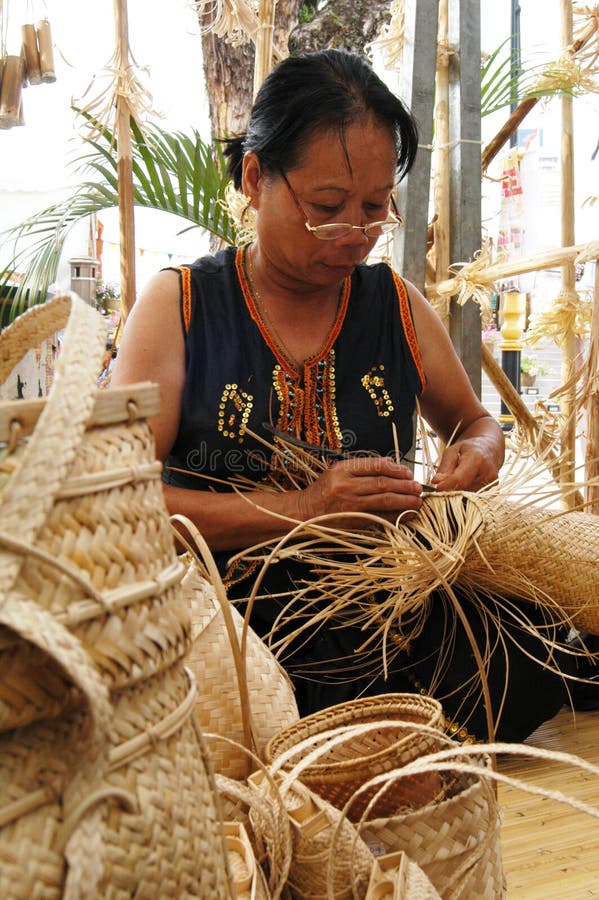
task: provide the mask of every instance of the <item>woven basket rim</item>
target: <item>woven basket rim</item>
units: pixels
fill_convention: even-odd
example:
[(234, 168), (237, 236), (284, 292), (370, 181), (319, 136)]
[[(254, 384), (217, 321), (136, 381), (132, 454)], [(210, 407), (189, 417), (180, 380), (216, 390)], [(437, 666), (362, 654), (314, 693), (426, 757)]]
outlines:
[[(427, 710), (431, 713), (427, 724), (434, 728), (442, 722), (442, 706), (436, 699), (418, 694), (394, 693), (347, 701), (309, 715), (283, 729), (270, 739), (265, 749), (265, 758), (268, 763), (273, 763), (279, 754), (272, 751), (281, 741), (285, 741), (280, 753), (290, 748), (294, 744), (312, 737), (317, 738), (322, 732), (348, 724), (355, 724), (359, 719), (370, 724), (375, 717), (387, 720), (397, 720), (398, 727), (405, 724), (407, 730), (415, 722), (408, 719), (402, 719), (400, 710), (392, 711), (389, 707), (409, 703)], [(348, 772), (356, 772), (361, 769), (370, 769), (391, 754), (395, 755), (397, 749), (415, 736), (412, 732), (380, 750), (365, 757), (339, 761), (311, 764), (303, 770), (301, 777), (331, 782), (344, 779)], [(325, 727), (310, 733), (305, 732), (312, 726), (318, 726), (322, 721)], [(355, 716), (348, 719), (347, 715), (354, 712)]]

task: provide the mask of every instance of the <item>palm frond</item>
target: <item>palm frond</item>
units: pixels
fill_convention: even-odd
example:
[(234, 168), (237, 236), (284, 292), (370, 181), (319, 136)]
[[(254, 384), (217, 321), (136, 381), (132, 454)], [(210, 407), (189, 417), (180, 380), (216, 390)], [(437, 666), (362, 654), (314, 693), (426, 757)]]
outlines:
[[(1, 234), (0, 240), (14, 247), (12, 258), (0, 273), (0, 295), (12, 297), (9, 321), (29, 306), (44, 302), (56, 274), (66, 238), (75, 224), (90, 215), (118, 205), (117, 141), (110, 128), (101, 126), (87, 113), (80, 111), (81, 116), (96, 126), (95, 139), (81, 136), (87, 151), (75, 161), (78, 169), (90, 177), (68, 198), (44, 209)], [(235, 225), (219, 201), (229, 180), (220, 146), (213, 147), (204, 142), (197, 131), (171, 133), (155, 125), (147, 126), (143, 134), (131, 119), (133, 162), (134, 203), (138, 207), (168, 212), (182, 219), (181, 233), (198, 227), (231, 244), (235, 242)], [(24, 276), (17, 288), (11, 285), (14, 272), (22, 272)]]
[(481, 116), (486, 116), (503, 109), (513, 103), (517, 104), (526, 98), (539, 98), (561, 92), (557, 89), (548, 86), (540, 87), (541, 79), (547, 65), (530, 65), (520, 62), (515, 51), (510, 50), (510, 37), (493, 51), (484, 62), (481, 71)]

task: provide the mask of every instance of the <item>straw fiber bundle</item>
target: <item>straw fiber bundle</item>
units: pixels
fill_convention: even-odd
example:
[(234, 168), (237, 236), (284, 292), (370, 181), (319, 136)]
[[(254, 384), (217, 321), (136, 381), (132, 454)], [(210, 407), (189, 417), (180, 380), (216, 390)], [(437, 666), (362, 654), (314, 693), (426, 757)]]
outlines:
[[(212, 567), (212, 582), (208, 572), (202, 573), (192, 555), (187, 557), (187, 569), (183, 581), (183, 592), (191, 610), (192, 628), (192, 645), (186, 657), (186, 664), (194, 672), (198, 685), (197, 717), (203, 731), (229, 737), (231, 741), (210, 743), (210, 750), (214, 771), (233, 778), (242, 778), (247, 774), (248, 758), (233, 742), (246, 743), (244, 728), (244, 712), (248, 712), (251, 719), (251, 737), (256, 753), (262, 758), (267, 741), (283, 727), (298, 721), (299, 715), (291, 682), (271, 652), (250, 627), (246, 632), (245, 650), (240, 673), (235, 664), (234, 650), (241, 645), (244, 629), (244, 619), (228, 601), (216, 567)], [(229, 635), (225, 615), (231, 616), (234, 634)], [(239, 676), (245, 681), (246, 693), (240, 691)], [(249, 703), (249, 710), (243, 711), (244, 702)]]
[[(267, 761), (277, 769), (288, 771), (309, 753), (317, 753), (318, 760), (302, 766), (301, 781), (314, 792), (340, 810), (373, 775), (396, 768), (437, 748), (436, 733), (442, 727), (443, 717), (440, 703), (431, 698), (415, 694), (386, 694), (342, 703), (312, 714), (281, 731), (270, 740), (266, 748)], [(382, 798), (377, 809), (381, 815), (400, 806), (420, 805), (433, 799), (439, 792), (439, 782), (434, 773), (397, 783), (397, 791), (390, 792)], [(358, 820), (370, 798), (365, 792), (352, 804), (348, 814), (352, 821)], [(342, 731), (351, 725), (366, 726), (349, 730), (345, 738), (328, 747), (323, 736), (333, 729)], [(380, 720), (395, 720), (394, 728), (381, 732), (370, 726)], [(430, 729), (427, 734), (417, 730), (417, 725), (426, 725)]]
[(99, 393), (95, 383), (106, 341), (101, 317), (75, 297), (65, 296), (26, 313), (0, 335), (0, 374), (3, 379), (27, 349), (67, 324), (55, 380), (48, 399), (0, 404), (0, 444), (5, 443), (5, 477), (0, 494), (0, 645), (3, 682), (0, 705), (0, 897), (147, 896), (221, 898), (227, 893), (226, 856), (215, 790), (202, 737), (194, 721), (195, 683), (181, 661), (190, 642), (190, 620), (179, 584), (185, 569), (177, 560), (147, 416), (156, 412), (157, 394), (152, 385)]

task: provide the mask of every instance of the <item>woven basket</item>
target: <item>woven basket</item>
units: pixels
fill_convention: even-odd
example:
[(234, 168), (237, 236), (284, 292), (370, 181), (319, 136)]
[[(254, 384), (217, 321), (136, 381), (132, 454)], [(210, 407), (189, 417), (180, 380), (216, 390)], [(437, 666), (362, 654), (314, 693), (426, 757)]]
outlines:
[(224, 826), (229, 862), (231, 868), (236, 900), (268, 900), (270, 895), (261, 869), (256, 860), (253, 849), (246, 830), (242, 824), (235, 822), (225, 822)]
[(504, 895), (504, 887), (500, 839), (500, 816), (493, 789), (488, 779), (476, 774), (463, 774), (450, 778), (444, 797), (419, 809), (397, 813), (392, 816), (367, 820), (359, 830), (362, 838), (375, 854), (386, 854), (401, 851), (419, 866), (444, 900), (469, 900), (474, 897), (484, 900), (496, 900)]
[(575, 511), (559, 514), (477, 496), (476, 501), (482, 514), (482, 526), (460, 572), (458, 583), (476, 588), (507, 592), (516, 597), (547, 598), (560, 606), (580, 631), (599, 635), (599, 520), (597, 516)]
[[(242, 701), (231, 643), (221, 603), (213, 586), (202, 574), (193, 558), (187, 558), (188, 567), (183, 582), (183, 592), (191, 610), (192, 626), (192, 645), (186, 657), (186, 663), (196, 676), (198, 684), (197, 716), (203, 731), (224, 736), (245, 745)], [(300, 720), (292, 685), (287, 676), (265, 644), (252, 630), (248, 629), (242, 678), (246, 681), (253, 741), (257, 755), (262, 759), (265, 746), (269, 739), (282, 728)], [(248, 758), (241, 747), (218, 741), (209, 741), (213, 770), (233, 778), (242, 778), (247, 774)], [(240, 643), (244, 624), (243, 616), (230, 604), (228, 608), (235, 629), (236, 639)]]
[(408, 856), (400, 851), (380, 857), (375, 861), (365, 898), (365, 900), (414, 900), (440, 900), (440, 895), (417, 864), (410, 860)]
[(194, 721), (195, 683), (181, 661), (190, 642), (190, 622), (180, 586), (185, 567), (177, 560), (147, 416), (157, 409), (157, 389), (148, 385), (99, 393), (96, 383), (105, 341), (102, 317), (71, 295), (28, 311), (0, 335), (0, 375), (5, 378), (22, 354), (68, 322), (55, 379), (48, 399), (0, 404), (0, 439), (5, 477), (0, 491), (0, 667), (7, 689), (0, 692), (0, 897), (43, 897), (146, 896), (220, 898), (227, 895), (226, 856), (215, 788), (201, 734)]
[[(287, 782), (279, 775), (275, 781), (291, 827), (292, 853), (287, 885), (292, 897), (298, 900), (326, 900), (330, 897), (341, 900), (364, 896), (374, 862), (373, 856), (348, 819), (337, 809), (297, 781)], [(272, 843), (272, 824), (263, 817), (258, 806), (254, 805), (250, 810), (250, 818), (258, 843), (267, 846)], [(260, 792), (272, 797), (273, 787), (258, 772), (250, 779)]]
[[(337, 808), (342, 809), (362, 785), (375, 775), (401, 766), (438, 748), (435, 736), (414, 729), (413, 725), (423, 725), (441, 731), (443, 719), (441, 705), (432, 698), (419, 695), (398, 693), (359, 699), (336, 705), (308, 716), (274, 736), (266, 747), (266, 760), (288, 771), (304, 757), (317, 748), (322, 749), (317, 761), (301, 767), (301, 782)], [(381, 816), (401, 806), (422, 805), (437, 795), (439, 788), (438, 775), (432, 773), (421, 775), (399, 782), (377, 802), (376, 808)], [(354, 822), (360, 818), (372, 795), (365, 790), (352, 803), (347, 816)], [(347, 736), (327, 747), (328, 731), (347, 728)], [(378, 730), (371, 726), (378, 721), (397, 721), (397, 727)], [(356, 725), (370, 726), (362, 730), (350, 727)]]

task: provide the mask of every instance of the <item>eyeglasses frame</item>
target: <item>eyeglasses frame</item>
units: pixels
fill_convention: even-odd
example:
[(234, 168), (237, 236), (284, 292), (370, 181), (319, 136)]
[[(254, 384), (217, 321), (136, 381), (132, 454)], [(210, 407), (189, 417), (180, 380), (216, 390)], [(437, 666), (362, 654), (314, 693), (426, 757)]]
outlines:
[[(351, 230), (361, 230), (367, 239), (377, 238), (382, 235), (372, 235), (368, 233), (371, 229), (393, 223), (395, 228), (404, 226), (404, 221), (397, 207), (393, 194), (389, 197), (393, 210), (392, 216), (384, 220), (373, 222), (366, 225), (352, 225), (348, 223), (334, 222), (312, 227), (309, 221), (309, 217), (288, 180), (282, 168), (280, 174), (296, 206), (303, 216), (305, 228), (319, 240), (331, 240), (340, 239), (339, 234), (332, 237), (326, 237), (327, 232), (336, 227)], [(392, 229), (382, 233), (390, 233)]]

